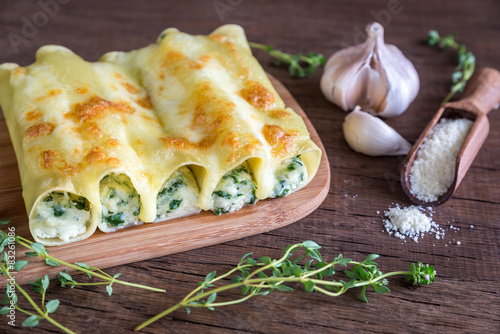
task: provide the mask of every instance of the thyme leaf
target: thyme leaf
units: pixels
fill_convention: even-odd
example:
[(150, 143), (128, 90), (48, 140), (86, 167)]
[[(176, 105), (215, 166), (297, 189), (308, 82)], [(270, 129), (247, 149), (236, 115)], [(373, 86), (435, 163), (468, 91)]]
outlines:
[(444, 50), (452, 49), (457, 51), (457, 58), (458, 64), (451, 76), (452, 81), (452, 85), (449, 93), (442, 102), (441, 106), (447, 102), (457, 93), (462, 93), (468, 81), (472, 76), (474, 72), (476, 60), (475, 56), (471, 52), (467, 50), (465, 44), (460, 44), (455, 41), (456, 36), (452, 34), (445, 36), (440, 36), (436, 30), (432, 30), (428, 32), (427, 41), (430, 46), (438, 46)]
[(262, 50), (278, 60), (272, 64), (279, 66), (284, 65), (288, 66), (289, 73), (293, 77), (303, 78), (309, 75), (310, 76), (314, 75), (316, 69), (324, 65), (326, 61), (325, 57), (321, 54), (310, 52), (304, 55), (302, 53), (292, 54), (286, 53), (275, 48), (274, 46), (251, 42), (249, 42), (250, 47)]

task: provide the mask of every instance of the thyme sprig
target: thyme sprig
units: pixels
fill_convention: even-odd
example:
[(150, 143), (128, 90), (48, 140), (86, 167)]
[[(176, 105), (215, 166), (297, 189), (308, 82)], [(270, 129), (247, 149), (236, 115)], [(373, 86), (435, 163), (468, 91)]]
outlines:
[(472, 76), (474, 72), (476, 60), (475, 56), (471, 52), (467, 50), (465, 44), (460, 44), (455, 41), (455, 35), (453, 34), (441, 37), (436, 30), (431, 30), (428, 33), (427, 43), (431, 46), (437, 45), (444, 50), (453, 49), (457, 51), (458, 57), (458, 64), (452, 75), (452, 86), (449, 93), (442, 102), (442, 105), (449, 101), (456, 93), (462, 93), (468, 81)]
[[(218, 307), (240, 303), (254, 296), (261, 295), (267, 295), (275, 290), (282, 291), (292, 291), (291, 283), (297, 283), (302, 284), (307, 292), (319, 292), (334, 297), (341, 295), (351, 288), (361, 287), (361, 299), (367, 303), (366, 292), (367, 288), (372, 287), (379, 294), (389, 292), (387, 277), (395, 275), (403, 275), (415, 285), (420, 284), (426, 285), (434, 282), (436, 273), (434, 267), (420, 263), (412, 264), (410, 271), (397, 271), (384, 274), (378, 268), (374, 260), (380, 256), (372, 253), (361, 263), (348, 258), (344, 258), (341, 254), (329, 262), (324, 261), (319, 251), (321, 247), (313, 241), (306, 241), (299, 244), (290, 245), (286, 248), (282, 257), (276, 260), (266, 256), (256, 260), (250, 257), (251, 253), (244, 255), (239, 262), (236, 267), (221, 275), (216, 276), (216, 271), (210, 272), (202, 282), (198, 282), (198, 286), (177, 304), (144, 322), (134, 329), (138, 331), (165, 316), (182, 307), (189, 313), (192, 308), (206, 308), (213, 310)], [(218, 293), (231, 289), (241, 289), (242, 297), (233, 300), (217, 302)], [(324, 278), (336, 275), (335, 266), (346, 266), (352, 265), (351, 270), (344, 270), (344, 274), (351, 280), (329, 280)], [(229, 284), (215, 287), (215, 283), (229, 277), (232, 276)], [(305, 249), (305, 255), (292, 259), (293, 255), (300, 248)], [(305, 262), (302, 266), (298, 261)]]
[[(46, 302), (46, 294), (50, 281), (47, 274), (42, 278), (38, 277), (35, 282), (28, 282), (34, 291), (42, 295), (40, 307), (32, 298), (16, 281), (14, 274), (21, 270), (28, 264), (28, 260), (15, 260), (15, 251), (14, 242), (27, 248), (30, 251), (25, 253), (29, 258), (38, 256), (45, 259), (46, 266), (65, 266), (85, 273), (90, 277), (94, 276), (102, 280), (101, 282), (89, 283), (81, 283), (77, 282), (64, 270), (59, 273), (58, 279), (62, 286), (69, 286), (73, 288), (78, 285), (106, 285), (107, 294), (111, 295), (113, 291), (112, 284), (119, 284), (159, 292), (166, 292), (166, 290), (120, 280), (116, 279), (122, 274), (111, 275), (98, 268), (90, 266), (84, 263), (76, 262), (74, 264), (63, 261), (48, 254), (49, 250), (44, 245), (40, 243), (33, 242), (23, 237), (15, 235), (13, 231), (9, 228), (9, 233), (0, 230), (0, 274), (7, 276), (8, 282), (5, 297), (0, 303), (6, 305), (0, 309), (0, 314), (8, 314), (14, 309), (29, 316), (21, 325), (25, 327), (35, 327), (40, 321), (45, 319), (61, 330), (67, 333), (75, 333), (52, 318), (50, 315), (56, 311), (60, 304), (59, 300), (55, 299)], [(18, 306), (18, 292), (20, 292), (32, 307), (34, 311), (26, 310)], [(6, 225), (11, 221), (3, 220), (0, 225)], [(8, 250), (4, 251), (6, 247)]]
[[(0, 263), (0, 274), (7, 276), (7, 281), (5, 297), (0, 303), (5, 305), (0, 310), (0, 314), (6, 315), (10, 315), (14, 309), (29, 316), (22, 324), (23, 327), (33, 327), (38, 325), (40, 320), (46, 320), (61, 330), (67, 333), (75, 333), (52, 318), (50, 314), (56, 311), (60, 303), (58, 299), (53, 299), (46, 302), (46, 293), (50, 282), (47, 274), (42, 278), (37, 278), (36, 282), (29, 282), (34, 291), (42, 295), (40, 307), (31, 297), (16, 281), (15, 275), (10, 272), (16, 273), (29, 263), (25, 260), (16, 260), (13, 251), (13, 242), (17, 241), (17, 237), (13, 237), (0, 230), (0, 252), (1, 256)], [(16, 291), (20, 292), (33, 308), (34, 312), (23, 309), (18, 304), (19, 297)], [(2, 221), (1, 224), (5, 225), (10, 221)], [(4, 251), (6, 246), (10, 251)]]
[[(22, 323), (22, 327), (33, 327), (38, 325), (39, 321), (44, 319), (63, 331), (70, 334), (74, 332), (53, 319), (50, 314), (55, 312), (59, 306), (60, 303), (58, 299), (53, 299), (45, 303), (46, 292), (49, 285), (49, 279), (46, 274), (43, 279), (37, 277), (37, 282), (29, 282), (35, 291), (40, 293), (42, 296), (41, 307), (39, 307), (29, 294), (16, 283), (15, 279), (10, 272), (4, 255), (4, 259), (0, 263), (0, 272), (7, 276), (9, 281), (14, 285), (15, 289), (13, 289), (11, 284), (7, 284), (7, 290), (4, 298), (1, 303), (12, 305), (10, 306), (5, 306), (0, 309), (0, 314), (9, 314), (12, 306), (16, 310), (30, 316)], [(34, 308), (35, 312), (28, 311), (18, 306), (18, 296), (16, 291), (20, 292), (30, 304)]]
[(275, 48), (274, 46), (261, 44), (252, 42), (249, 42), (250, 47), (263, 50), (278, 60), (272, 64), (279, 66), (280, 65), (287, 65), (290, 75), (294, 77), (304, 78), (308, 75), (314, 75), (316, 69), (324, 65), (326, 60), (325, 57), (321, 54), (310, 52), (304, 55), (302, 53), (292, 54), (286, 53)]
[(60, 265), (75, 269), (78, 271), (86, 273), (90, 277), (94, 276), (103, 280), (103, 282), (91, 283), (79, 283), (73, 280), (71, 276), (64, 271), (59, 273), (63, 277), (58, 279), (63, 287), (67, 285), (73, 287), (77, 285), (102, 285), (106, 284), (108, 293), (111, 295), (112, 291), (111, 287), (113, 283), (144, 289), (157, 292), (166, 292), (166, 290), (120, 280), (115, 279), (122, 274), (119, 273), (112, 276), (95, 267), (88, 266), (86, 263), (76, 262), (74, 264), (66, 262), (49, 255), (43, 244), (32, 242), (25, 238), (16, 235), (16, 241), (21, 245), (33, 251), (25, 253), (29, 257), (38, 256), (44, 258), (47, 265), (52, 266), (60, 266)]

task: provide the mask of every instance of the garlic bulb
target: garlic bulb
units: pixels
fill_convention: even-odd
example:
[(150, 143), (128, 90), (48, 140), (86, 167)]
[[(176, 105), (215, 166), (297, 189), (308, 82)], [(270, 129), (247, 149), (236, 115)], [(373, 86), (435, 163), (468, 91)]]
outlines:
[(409, 142), (405, 140), (402, 136), (380, 119), (361, 110), (358, 105), (354, 110), (346, 116), (343, 125), (343, 130), (345, 139), (349, 145), (354, 151), (372, 156), (406, 155), (410, 150), (412, 146)]
[(384, 41), (384, 27), (380, 24), (375, 22), (368, 25), (366, 29), (368, 37), (365, 43), (342, 50), (331, 56), (326, 65), (321, 81), (321, 89), (326, 98), (346, 111), (351, 110), (357, 105), (374, 115), (386, 117), (396, 116), (404, 112), (417, 95), (419, 88), (419, 77), (413, 65), (395, 45), (386, 45)]

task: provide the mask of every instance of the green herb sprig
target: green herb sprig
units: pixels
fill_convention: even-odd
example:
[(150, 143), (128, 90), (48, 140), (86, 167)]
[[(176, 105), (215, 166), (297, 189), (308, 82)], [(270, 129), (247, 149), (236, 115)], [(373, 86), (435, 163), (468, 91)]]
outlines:
[(314, 75), (316, 69), (324, 65), (326, 61), (325, 57), (321, 54), (310, 52), (305, 55), (298, 53), (294, 55), (280, 51), (273, 46), (250, 42), (249, 43), (250, 47), (263, 50), (278, 60), (272, 64), (279, 66), (280, 65), (287, 65), (291, 76), (294, 77), (304, 78), (308, 75)]
[(16, 236), (16, 242), (34, 252), (28, 252), (25, 254), (29, 257), (39, 256), (45, 259), (45, 263), (50, 266), (65, 266), (87, 274), (90, 277), (94, 276), (103, 280), (103, 282), (89, 283), (78, 283), (68, 274), (65, 271), (58, 273), (63, 277), (59, 279), (63, 287), (67, 285), (73, 287), (77, 285), (107, 285), (108, 294), (111, 295), (112, 291), (112, 284), (114, 283), (148, 290), (158, 292), (165, 292), (167, 290), (155, 288), (140, 284), (133, 283), (115, 279), (122, 274), (119, 273), (112, 276), (95, 267), (88, 266), (86, 263), (76, 262), (74, 264), (66, 262), (49, 255), (43, 244), (33, 242), (20, 236)]
[[(15, 290), (12, 289), (10, 284), (7, 284), (7, 290), (4, 298), (1, 303), (13, 305), (16, 310), (28, 315), (30, 316), (22, 323), (22, 327), (33, 327), (38, 325), (39, 321), (44, 319), (63, 331), (67, 333), (75, 333), (52, 318), (50, 314), (55, 312), (59, 306), (60, 303), (58, 299), (53, 299), (45, 303), (46, 292), (49, 286), (49, 279), (46, 274), (43, 279), (37, 277), (37, 282), (29, 282), (35, 291), (40, 293), (42, 296), (41, 307), (39, 307), (25, 290), (15, 282), (15, 278), (11, 274), (6, 263), (4, 258), (0, 263), (0, 272), (7, 276), (10, 281), (14, 282)], [(23, 309), (18, 306), (18, 296), (16, 291), (19, 291), (26, 299), (35, 310), (35, 312), (33, 312)], [(9, 314), (10, 310), (9, 306), (5, 306), (0, 309), (0, 314)]]
[[(295, 283), (302, 284), (307, 292), (316, 291), (334, 297), (338, 296), (352, 288), (361, 287), (361, 299), (367, 303), (366, 293), (367, 287), (373, 287), (376, 293), (385, 293), (389, 292), (387, 277), (395, 275), (402, 275), (414, 284), (422, 284), (426, 285), (434, 282), (436, 273), (434, 267), (420, 263), (412, 264), (410, 271), (397, 271), (384, 274), (378, 269), (374, 260), (380, 256), (372, 253), (362, 262), (357, 262), (345, 257), (341, 254), (330, 262), (324, 261), (319, 251), (321, 246), (311, 240), (299, 244), (289, 245), (280, 259), (273, 260), (269, 257), (262, 257), (256, 260), (250, 257), (251, 253), (244, 255), (239, 262), (236, 267), (221, 275), (217, 276), (214, 270), (206, 276), (203, 282), (198, 282), (198, 287), (191, 292), (180, 302), (139, 325), (134, 329), (138, 331), (183, 306), (189, 314), (192, 308), (206, 308), (213, 310), (218, 307), (240, 303), (254, 296), (261, 295), (267, 295), (275, 290), (282, 291), (290, 291), (294, 289), (288, 284)], [(242, 297), (237, 299), (217, 302), (218, 293), (231, 289), (241, 289)], [(336, 275), (335, 266), (346, 266), (352, 265), (351, 270), (343, 270), (349, 281), (324, 279)], [(216, 282), (230, 277), (232, 276), (230, 283), (215, 288)], [(300, 248), (305, 249), (305, 255), (292, 259), (293, 255)], [(298, 261), (305, 262), (302, 266)]]
[[(29, 261), (23, 260), (13, 260), (3, 248), (10, 246), (10, 237), (4, 232), (0, 230), (0, 253), (2, 253), (0, 264), (0, 274), (7, 276), (7, 283), (5, 297), (0, 303), (6, 305), (0, 309), (0, 313), (5, 315), (10, 313), (12, 308), (29, 316), (22, 324), (23, 327), (33, 327), (38, 325), (40, 320), (46, 320), (61, 330), (67, 333), (75, 333), (52, 318), (50, 314), (56, 311), (60, 303), (58, 299), (54, 299), (46, 302), (46, 293), (50, 282), (47, 274), (42, 278), (37, 278), (36, 282), (29, 282), (34, 291), (43, 296), (39, 307), (31, 297), (16, 281), (15, 276), (12, 276), (11, 271), (16, 272), (20, 271), (23, 267), (27, 265)], [(16, 291), (20, 292), (33, 308), (34, 312), (23, 309), (18, 304), (18, 295)], [(4, 225), (10, 221), (2, 221), (1, 224)]]
[(476, 60), (475, 56), (471, 52), (467, 50), (465, 44), (458, 44), (455, 40), (456, 35), (452, 34), (441, 37), (435, 29), (428, 32), (427, 42), (431, 46), (437, 45), (444, 50), (452, 49), (456, 50), (458, 54), (458, 65), (452, 75), (452, 86), (449, 93), (442, 102), (442, 105), (449, 101), (456, 93), (462, 93), (468, 81), (472, 76), (474, 72)]
[[(15, 260), (13, 256), (9, 255), (4, 249), (12, 244), (12, 241), (27, 248), (30, 251), (25, 253), (27, 257), (40, 257), (45, 259), (46, 266), (65, 266), (85, 273), (90, 277), (94, 276), (102, 280), (101, 282), (87, 283), (81, 283), (77, 282), (64, 269), (57, 277), (62, 286), (69, 286), (72, 288), (79, 285), (106, 285), (106, 290), (109, 296), (113, 291), (112, 284), (120, 284), (157, 292), (166, 292), (166, 290), (120, 280), (116, 279), (122, 274), (119, 273), (112, 276), (98, 268), (90, 266), (84, 263), (76, 262), (74, 264), (63, 261), (48, 254), (49, 250), (45, 248), (44, 244), (33, 242), (20, 236), (11, 237), (5, 232), (0, 230), (0, 274), (7, 276), (8, 280), (12, 284), (7, 284), (5, 297), (0, 303), (6, 305), (0, 309), (0, 314), (7, 314), (11, 311), (9, 305), (13, 305), (15, 309), (29, 316), (21, 325), (25, 327), (33, 327), (38, 325), (39, 321), (45, 319), (61, 330), (67, 333), (75, 333), (52, 318), (50, 315), (56, 311), (60, 304), (59, 300), (55, 299), (46, 302), (46, 293), (49, 286), (49, 279), (47, 274), (42, 278), (37, 278), (35, 282), (28, 282), (34, 291), (42, 295), (40, 307), (23, 288), (17, 283), (14, 276), (12, 276), (12, 272), (18, 272), (28, 264), (28, 260)], [(20, 292), (33, 308), (34, 312), (23, 309), (18, 305), (18, 295), (16, 291)], [(0, 221), (0, 225), (7, 225), (10, 221)]]

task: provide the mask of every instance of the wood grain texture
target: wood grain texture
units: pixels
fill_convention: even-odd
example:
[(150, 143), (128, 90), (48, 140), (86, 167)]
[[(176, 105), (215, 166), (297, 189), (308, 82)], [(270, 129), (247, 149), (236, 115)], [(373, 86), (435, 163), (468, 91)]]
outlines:
[[(351, 290), (337, 299), (315, 293), (307, 295), (299, 285), (292, 293), (277, 293), (258, 297), (241, 304), (215, 310), (193, 310), (189, 315), (181, 310), (145, 329), (144, 333), (435, 333), (500, 333), (500, 246), (500, 158), (500, 111), (488, 113), (491, 129), (487, 139), (453, 197), (435, 210), (433, 218), (446, 233), (442, 240), (427, 234), (417, 242), (400, 240), (383, 232), (383, 211), (396, 203), (411, 205), (401, 188), (399, 170), (403, 157), (373, 158), (354, 153), (344, 141), (341, 126), (346, 113), (330, 103), (322, 96), (319, 86), (321, 71), (308, 79), (291, 79), (285, 68), (270, 66), (271, 58), (263, 52), (255, 51), (256, 56), (267, 71), (284, 84), (312, 122), (326, 150), (331, 171), (331, 185), (325, 201), (310, 215), (288, 226), (254, 236), (108, 269), (113, 274), (120, 272), (123, 279), (166, 289), (169, 293), (157, 294), (115, 285), (113, 295), (108, 297), (103, 287), (60, 288), (52, 279), (48, 299), (59, 298), (62, 304), (53, 317), (79, 333), (132, 333), (132, 328), (150, 317), (177, 303), (210, 271), (223, 272), (233, 267), (245, 253), (254, 252), (255, 257), (266, 256), (278, 258), (287, 244), (313, 239), (323, 246), (324, 258), (332, 258), (341, 253), (351, 258), (363, 258), (370, 253), (380, 253), (379, 266), (385, 272), (407, 268), (410, 262), (419, 260), (436, 266), (438, 275), (436, 284), (425, 287), (411, 287), (398, 277), (390, 280), (391, 293), (383, 296), (368, 291), (369, 304), (362, 303), (357, 290)], [(63, 44), (89, 60), (97, 60), (100, 55), (111, 50), (131, 50), (152, 42), (164, 28), (171, 26), (190, 33), (206, 34), (225, 22), (244, 26), (249, 41), (271, 44), (290, 53), (314, 51), (329, 56), (343, 47), (361, 42), (365, 25), (376, 19), (384, 25), (386, 42), (397, 45), (416, 67), (421, 83), (419, 95), (405, 113), (386, 122), (413, 143), (433, 116), (449, 90), (457, 55), (424, 45), (427, 31), (434, 28), (442, 34), (456, 33), (459, 41), (475, 54), (478, 68), (487, 66), (500, 69), (500, 44), (498, 40), (500, 4), (497, 0), (467, 1), (400, 0), (395, 9), (388, 6), (397, 2), (386, 0), (330, 0), (304, 1), (276, 0), (231, 1), (232, 7), (221, 14), (214, 9), (214, 1), (147, 1), (99, 0), (73, 1), (59, 7), (57, 14), (15, 50), (6, 35), (11, 32), (21, 34), (24, 16), (30, 21), (41, 8), (37, 1), (19, 0), (0, 0), (0, 62), (12, 61), (27, 65), (33, 61), (37, 49), (44, 44)], [(3, 188), (0, 218), (26, 222), (17, 172), (6, 175), (1, 171), (17, 169), (14, 154), (4, 127), (0, 129), (0, 176)], [(26, 317), (17, 313), (16, 328), (9, 327), (5, 318), (0, 317), (0, 333), (27, 333), (20, 325)], [(54, 327), (45, 321), (29, 333), (55, 333)], [(240, 292), (234, 291), (220, 297), (237, 297)], [(116, 250), (109, 248), (103, 254), (103, 258)]]
[[(95, 267), (102, 269), (110, 267), (149, 259), (208, 246), (266, 232), (285, 226), (303, 218), (315, 210), (323, 201), (327, 195), (330, 184), (330, 167), (321, 141), (304, 112), (287, 90), (278, 80), (271, 76), (271, 81), (286, 105), (296, 111), (303, 119), (313, 141), (322, 149), (323, 153), (317, 174), (309, 184), (299, 191), (283, 198), (263, 200), (254, 205), (245, 207), (235, 213), (216, 216), (210, 211), (158, 223), (145, 224), (123, 229), (113, 233), (104, 233), (98, 230), (90, 237), (81, 241), (56, 247), (49, 247), (51, 256), (70, 263), (77, 262), (90, 263)], [(61, 269), (57, 267), (49, 267), (41, 260), (34, 260), (32, 265), (28, 266), (16, 275), (16, 281), (20, 284), (25, 284), (34, 277), (41, 277), (47, 273), (53, 279)], [(15, 221), (8, 225), (15, 228), (16, 234), (32, 240), (28, 227), (27, 217)], [(20, 188), (12, 189), (0, 187), (0, 211), (7, 209), (3, 204), (12, 191), (20, 191)], [(2, 170), (3, 175), (15, 175), (14, 165)], [(22, 253), (17, 256), (17, 260), (31, 260)], [(0, 277), (0, 284), (4, 285), (7, 277)], [(5, 123), (2, 119), (0, 127), (6, 129)], [(21, 201), (18, 205), (20, 210), (25, 207)], [(73, 274), (77, 271), (69, 268), (68, 273)], [(108, 253), (109, 248), (114, 251)]]

